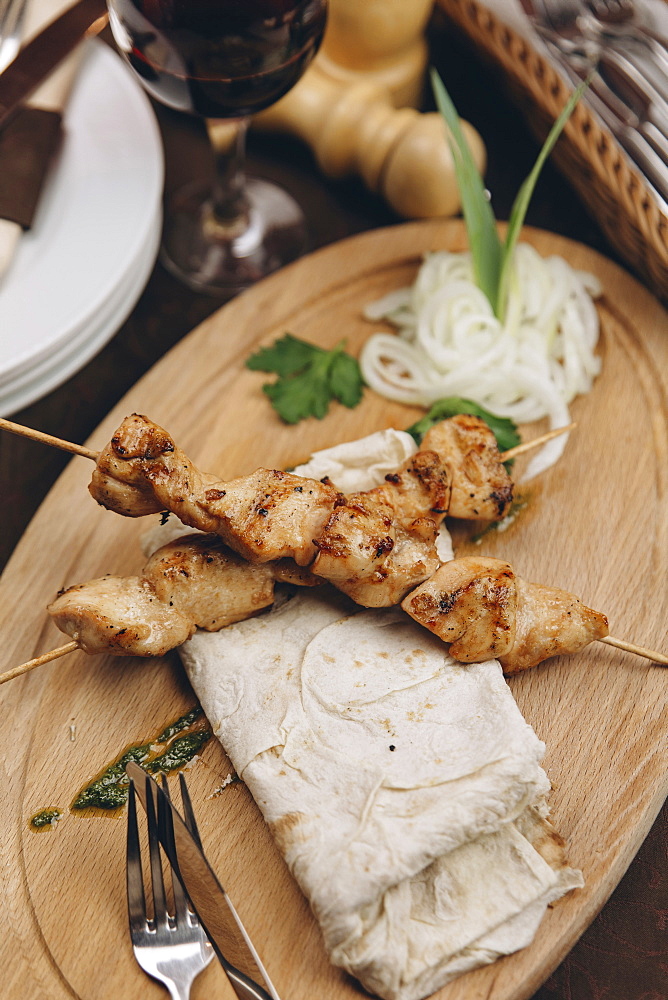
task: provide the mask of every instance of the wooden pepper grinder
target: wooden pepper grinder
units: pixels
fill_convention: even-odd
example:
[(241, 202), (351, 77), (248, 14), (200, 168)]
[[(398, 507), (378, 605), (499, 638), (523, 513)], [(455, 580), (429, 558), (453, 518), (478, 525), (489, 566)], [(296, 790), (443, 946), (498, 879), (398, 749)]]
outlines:
[[(302, 79), (282, 100), (253, 118), (252, 127), (295, 134), (311, 147), (323, 172), (332, 179), (358, 173), (370, 190), (382, 194), (398, 214), (410, 218), (456, 215), (461, 204), (443, 118), (438, 113), (421, 113), (409, 105), (420, 103), (428, 54), (423, 34), (434, 0), (329, 0), (328, 24), (320, 51)], [(465, 121), (461, 125), (478, 167), (482, 172), (485, 164), (485, 149), (479, 134)], [(211, 131), (215, 143), (215, 126)]]
[(425, 69), (428, 61), (428, 50), (424, 33), (435, 0), (334, 0), (330, 0), (326, 33), (317, 59), (319, 69), (333, 79), (345, 84), (352, 84), (364, 80), (375, 83), (390, 92), (395, 107), (419, 107), (423, 94)]

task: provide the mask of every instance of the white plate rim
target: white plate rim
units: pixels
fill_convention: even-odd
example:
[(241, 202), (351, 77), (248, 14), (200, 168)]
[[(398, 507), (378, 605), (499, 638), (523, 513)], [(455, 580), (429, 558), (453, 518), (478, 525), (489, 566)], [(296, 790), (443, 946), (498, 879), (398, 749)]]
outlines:
[[(120, 56), (104, 43), (98, 40), (89, 42), (65, 115), (66, 126), (84, 115), (92, 113), (93, 105), (98, 106), (99, 86), (90, 83), (107, 77), (107, 87), (114, 90), (113, 100), (125, 102), (124, 117), (135, 128), (141, 128), (148, 156), (142, 179), (149, 189), (143, 218), (133, 220), (128, 229), (128, 240), (121, 258), (116, 261), (116, 270), (108, 275), (97, 294), (72, 312), (56, 331), (34, 341), (32, 345), (4, 362), (0, 358), (0, 380), (6, 381), (29, 368), (36, 360), (55, 353), (71, 337), (94, 321), (99, 311), (123, 283), (128, 280), (152, 233), (156, 214), (160, 211), (164, 178), (164, 161), (160, 131), (149, 99)], [(36, 229), (40, 224), (40, 217), (54, 208), (48, 201), (48, 189), (36, 219)], [(0, 316), (2, 311), (3, 290), (0, 286)], [(53, 169), (57, 170), (63, 163), (57, 163)], [(59, 205), (61, 213), (66, 206)], [(50, 178), (51, 192), (54, 183)]]
[(142, 293), (156, 261), (160, 242), (162, 217), (159, 213), (155, 229), (151, 234), (140, 261), (135, 262), (128, 285), (120, 289), (102, 313), (92, 331), (86, 331), (86, 335), (67, 344), (67, 349), (63, 350), (45, 366), (29, 378), (12, 384), (5, 395), (0, 394), (0, 414), (8, 416), (38, 400), (59, 386), (88, 363), (115, 334), (129, 315)]

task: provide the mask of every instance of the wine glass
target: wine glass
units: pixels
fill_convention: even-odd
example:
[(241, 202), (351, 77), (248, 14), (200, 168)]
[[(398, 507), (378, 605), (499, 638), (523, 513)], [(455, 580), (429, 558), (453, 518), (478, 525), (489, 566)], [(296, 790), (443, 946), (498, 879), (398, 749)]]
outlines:
[(303, 253), (306, 243), (306, 226), (301, 208), (287, 192), (270, 182), (245, 176), (245, 136), (250, 115), (277, 101), (298, 81), (317, 51), (325, 28), (327, 0), (107, 0), (112, 31), (117, 45), (149, 93), (160, 102), (176, 110), (222, 121), (213, 123), (217, 171), (213, 185), (196, 182), (177, 192), (167, 206), (160, 257), (167, 268), (194, 290), (229, 296), (241, 290)]

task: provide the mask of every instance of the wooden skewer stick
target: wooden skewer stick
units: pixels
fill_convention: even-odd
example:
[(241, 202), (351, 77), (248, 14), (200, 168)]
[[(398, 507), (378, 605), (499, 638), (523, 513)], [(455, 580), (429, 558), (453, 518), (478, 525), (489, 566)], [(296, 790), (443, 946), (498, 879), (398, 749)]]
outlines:
[[(40, 665), (63, 656), (80, 648), (78, 642), (74, 641), (57, 648), (10, 670), (0, 675), (0, 685), (35, 668)], [(660, 653), (610, 636), (607, 636), (597, 640), (648, 659), (659, 665), (668, 665), (668, 657)]]
[(668, 657), (655, 651), (617, 639), (611, 636), (607, 636), (600, 639), (599, 641), (603, 642), (615, 647), (649, 659), (659, 664), (668, 665)]
[(568, 425), (556, 428), (538, 437), (522, 443), (502, 453), (500, 457), (503, 462), (513, 459), (520, 455), (572, 430), (577, 426), (576, 422), (573, 422)]
[(52, 660), (56, 659), (80, 648), (79, 643), (75, 641), (71, 641), (65, 645), (52, 650), (42, 655), (11, 669), (0, 675), (0, 685), (37, 667)]
[(64, 440), (41, 431), (26, 427), (3, 418), (0, 418), (0, 429), (4, 429), (21, 436), (53, 446), (65, 451), (75, 454), (97, 461), (99, 453), (80, 445)]
[[(30, 439), (41, 442), (84, 457), (97, 461), (99, 453), (83, 446), (13, 422), (0, 417), (0, 428)], [(501, 461), (508, 461), (561, 435), (568, 432), (576, 427), (576, 423), (574, 422), (566, 426), (554, 429), (536, 438), (518, 445), (500, 454)]]

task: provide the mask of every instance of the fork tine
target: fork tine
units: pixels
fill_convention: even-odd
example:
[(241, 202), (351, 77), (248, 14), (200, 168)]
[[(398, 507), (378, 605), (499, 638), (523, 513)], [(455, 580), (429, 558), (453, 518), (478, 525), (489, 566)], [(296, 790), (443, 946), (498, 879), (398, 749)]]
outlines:
[(136, 796), (134, 782), (130, 781), (128, 805), (126, 864), (128, 911), (131, 930), (136, 931), (143, 929), (146, 921), (146, 910), (142, 871), (137, 817)]
[[(192, 919), (187, 896), (184, 891), (180, 881), (174, 870), (171, 868), (171, 874), (175, 913), (177, 923), (183, 920)], [(162, 773), (161, 780), (162, 789), (171, 801), (171, 796), (168, 783), (166, 776)]]
[(150, 867), (151, 873), (154, 910), (154, 923), (156, 927), (169, 927), (169, 921), (163, 876), (159, 841), (157, 833), (157, 823), (155, 807), (155, 801), (152, 786), (149, 785), (150, 793), (147, 797), (146, 806), (148, 833)]

